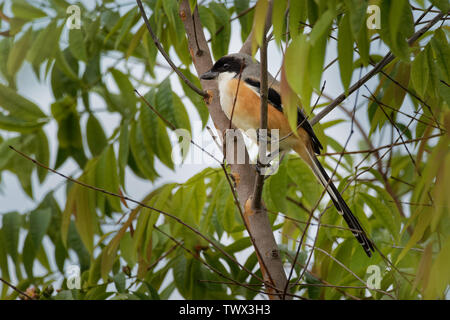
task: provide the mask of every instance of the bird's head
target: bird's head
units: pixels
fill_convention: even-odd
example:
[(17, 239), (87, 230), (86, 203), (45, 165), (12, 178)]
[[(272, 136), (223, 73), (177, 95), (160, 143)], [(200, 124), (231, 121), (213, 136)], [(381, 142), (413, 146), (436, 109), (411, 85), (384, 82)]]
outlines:
[(216, 62), (212, 68), (208, 71), (204, 73), (200, 76), (200, 79), (207, 80), (212, 80), (216, 79), (220, 75), (226, 73), (232, 74), (233, 77), (240, 73), (252, 62), (253, 64), (252, 59), (249, 55), (237, 53), (238, 54), (232, 54), (224, 56), (218, 60)]

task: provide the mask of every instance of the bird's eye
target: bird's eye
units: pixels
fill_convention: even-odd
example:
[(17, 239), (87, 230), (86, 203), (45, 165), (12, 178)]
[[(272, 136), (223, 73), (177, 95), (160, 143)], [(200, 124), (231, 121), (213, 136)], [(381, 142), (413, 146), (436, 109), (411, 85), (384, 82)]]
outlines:
[(223, 69), (228, 69), (229, 68), (229, 64), (227, 63), (226, 62), (223, 66)]

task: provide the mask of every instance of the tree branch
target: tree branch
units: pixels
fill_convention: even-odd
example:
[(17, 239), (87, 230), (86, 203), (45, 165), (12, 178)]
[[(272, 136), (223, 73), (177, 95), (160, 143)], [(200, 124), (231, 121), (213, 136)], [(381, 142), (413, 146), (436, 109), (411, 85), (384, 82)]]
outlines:
[(15, 286), (2, 278), (0, 278), (0, 281), (4, 283), (6, 285), (11, 288), (18, 293), (23, 296), (30, 300), (34, 300), (34, 298), (30, 296), (26, 293), (19, 289)]
[[(251, 197), (253, 193), (256, 173), (254, 166), (250, 164), (249, 157), (245, 149), (245, 164), (237, 164), (231, 159), (231, 155), (227, 155), (227, 162), (230, 164), (231, 174), (235, 178), (236, 184), (236, 192), (239, 200), (239, 204), (243, 210), (247, 221), (243, 222), (248, 226), (248, 233), (252, 239), (263, 276), (269, 291), (273, 288), (279, 288), (275, 291), (281, 293), (286, 283), (286, 277), (276, 241), (266, 212), (262, 212), (258, 214), (253, 214), (251, 207)], [(210, 51), (200, 22), (197, 7), (193, 13), (191, 12), (188, 0), (183, 0), (180, 4), (180, 16), (183, 21), (194, 66), (199, 75), (209, 70), (212, 66), (212, 60)], [(229, 120), (221, 109), (217, 82), (201, 80), (202, 87), (209, 95), (207, 101), (208, 108), (212, 119), (222, 141), (224, 140), (224, 135), (229, 126)], [(204, 53), (200, 56), (195, 55), (195, 50), (200, 50)], [(275, 293), (271, 296), (269, 292), (269, 298), (279, 298), (279, 295)]]
[[(263, 35), (262, 45), (260, 49), (260, 57), (261, 79), (260, 95), (261, 99), (260, 110), (261, 110), (260, 123), (260, 130), (267, 130), (268, 104), (268, 86), (267, 53), (267, 45), (268, 43), (265, 31)], [(252, 199), (252, 209), (257, 213), (263, 209), (262, 200), (262, 193), (264, 184), (265, 176), (262, 174), (256, 174), (255, 186)], [(265, 147), (263, 151), (260, 142), (259, 150), (266, 153)], [(267, 140), (269, 134), (266, 133), (262, 135)], [(259, 138), (261, 139), (261, 134), (258, 134)], [(259, 161), (259, 154), (258, 156), (258, 163)]]
[(136, 0), (141, 13), (142, 17), (151, 36), (156, 46), (171, 67), (184, 82), (195, 92), (199, 95), (203, 97), (207, 97), (207, 93), (203, 91), (199, 88), (194, 85), (178, 68), (173, 62), (162, 46), (159, 40), (153, 31), (151, 27), (142, 4), (141, 0)]
[(10, 18), (4, 14), (2, 10), (0, 10), (0, 19), (5, 21), (8, 22), (10, 21)]
[[(392, 52), (388, 52), (385, 56), (380, 62), (375, 65), (375, 67), (362, 78), (359, 80), (348, 89), (348, 96), (343, 93), (334, 100), (311, 120), (310, 122), (312, 126), (318, 122), (335, 108), (343, 101), (354, 92), (368, 81), (374, 76), (378, 73), (386, 66), (393, 61), (395, 57)], [(410, 46), (443, 17), (446, 14), (440, 13), (435, 17), (426, 25), (421, 29), (416, 32), (408, 41), (408, 43)]]

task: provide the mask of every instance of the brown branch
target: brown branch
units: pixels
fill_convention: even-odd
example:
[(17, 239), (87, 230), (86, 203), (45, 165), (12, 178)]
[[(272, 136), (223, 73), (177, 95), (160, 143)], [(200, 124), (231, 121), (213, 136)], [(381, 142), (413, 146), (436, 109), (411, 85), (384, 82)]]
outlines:
[(5, 20), (3, 21), (9, 22), (10, 20), (10, 18), (4, 14), (2, 10), (0, 10), (0, 19)]
[(151, 27), (142, 4), (141, 0), (136, 0), (140, 10), (142, 17), (151, 36), (156, 46), (171, 67), (184, 82), (195, 92), (199, 95), (207, 98), (208, 94), (197, 87), (188, 79), (186, 77), (178, 68), (173, 62), (170, 57), (164, 49), (161, 44), (159, 40), (153, 31)]
[[(261, 80), (260, 95), (261, 99), (260, 108), (261, 112), (260, 119), (260, 130), (265, 131), (267, 130), (268, 104), (268, 81), (267, 58), (267, 43), (266, 33), (263, 33), (262, 45), (260, 49), (260, 56)], [(257, 174), (255, 180), (255, 185), (253, 194), (252, 199), (252, 210), (254, 210), (256, 214), (263, 209), (262, 200), (262, 193), (264, 184), (265, 176), (262, 174)], [(262, 152), (266, 153), (265, 148), (261, 148), (261, 143), (259, 149), (260, 153)], [(267, 141), (268, 133), (263, 134), (263, 135)], [(261, 139), (261, 134), (259, 134), (259, 139)], [(259, 162), (259, 154), (258, 156), (258, 164)], [(267, 144), (264, 142), (266, 146)]]
[[(353, 151), (342, 152), (326, 153), (320, 154), (317, 156), (328, 156), (346, 154), (352, 154), (369, 153), (373, 153), (384, 149), (393, 147), (394, 146), (398, 146), (403, 145), (407, 143), (413, 143), (419, 141), (426, 140), (442, 136), (443, 134), (439, 133), (428, 137), (417, 138), (404, 141), (405, 142), (398, 142), (382, 146), (377, 148)], [(297, 160), (297, 158), (293, 159), (291, 160)]]
[(19, 289), (15, 286), (2, 278), (0, 278), (1, 283), (2, 282), (9, 287), (21, 295), (29, 299), (30, 300), (34, 300), (34, 298), (30, 296), (26, 293)]
[[(286, 282), (286, 277), (280, 256), (278, 247), (274, 237), (271, 225), (266, 212), (262, 212), (259, 214), (252, 214), (249, 212), (246, 223), (248, 227), (248, 231), (254, 245), (260, 263), (260, 267), (266, 282), (266, 287), (283, 288)], [(194, 66), (198, 74), (202, 74), (212, 68), (212, 60), (210, 51), (200, 21), (197, 8), (191, 13), (188, 0), (183, 0), (180, 4), (180, 16), (183, 21)], [(256, 172), (254, 166), (250, 164), (248, 153), (245, 149), (245, 164), (236, 164), (229, 154), (226, 161), (230, 164), (231, 175), (235, 178), (236, 184), (236, 193), (239, 200), (240, 207), (244, 208), (244, 212), (250, 209), (250, 205), (246, 203), (253, 193)], [(223, 112), (220, 105), (218, 87), (216, 81), (209, 81), (201, 80), (202, 87), (209, 95), (206, 102), (213, 122), (219, 134), (220, 139), (224, 141), (224, 134), (229, 125), (229, 120)], [(205, 53), (200, 56), (195, 56), (194, 51), (197, 46)], [(238, 132), (238, 139), (243, 137)], [(269, 286), (272, 280), (274, 286)], [(196, 27), (194, 30), (194, 21)]]
[[(343, 101), (349, 96), (368, 81), (374, 76), (380, 72), (383, 68), (393, 61), (395, 57), (392, 52), (388, 52), (385, 56), (380, 62), (375, 65), (375, 67), (359, 80), (348, 89), (348, 96), (344, 92), (339, 96), (319, 113), (309, 122), (313, 125), (318, 122), (335, 108)], [(408, 41), (408, 43), (410, 46), (435, 24), (446, 14), (440, 13), (434, 18), (426, 25), (415, 33)]]

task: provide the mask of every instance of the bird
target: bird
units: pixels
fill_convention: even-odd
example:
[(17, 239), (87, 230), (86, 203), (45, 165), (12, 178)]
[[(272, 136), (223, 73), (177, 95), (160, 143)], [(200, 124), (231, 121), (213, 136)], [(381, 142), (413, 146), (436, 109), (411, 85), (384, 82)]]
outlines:
[[(297, 135), (293, 134), (283, 110), (283, 100), (281, 95), (280, 84), (268, 71), (268, 97), (267, 130), (278, 129), (280, 137), (287, 137), (279, 140), (280, 153), (294, 150), (311, 169), (318, 180), (325, 188), (338, 212), (343, 218), (369, 258), (374, 250), (374, 245), (367, 235), (357, 218), (352, 212), (315, 155), (320, 153), (323, 147), (313, 130), (311, 125), (300, 108), (297, 108), (298, 121)], [(261, 83), (261, 70), (260, 63), (247, 54), (241, 53), (232, 53), (224, 56), (217, 60), (210, 70), (200, 75), (201, 80), (216, 80), (218, 84), (221, 108), (225, 114), (235, 127), (245, 131), (258, 130), (260, 126), (261, 112), (261, 97), (260, 93)]]

